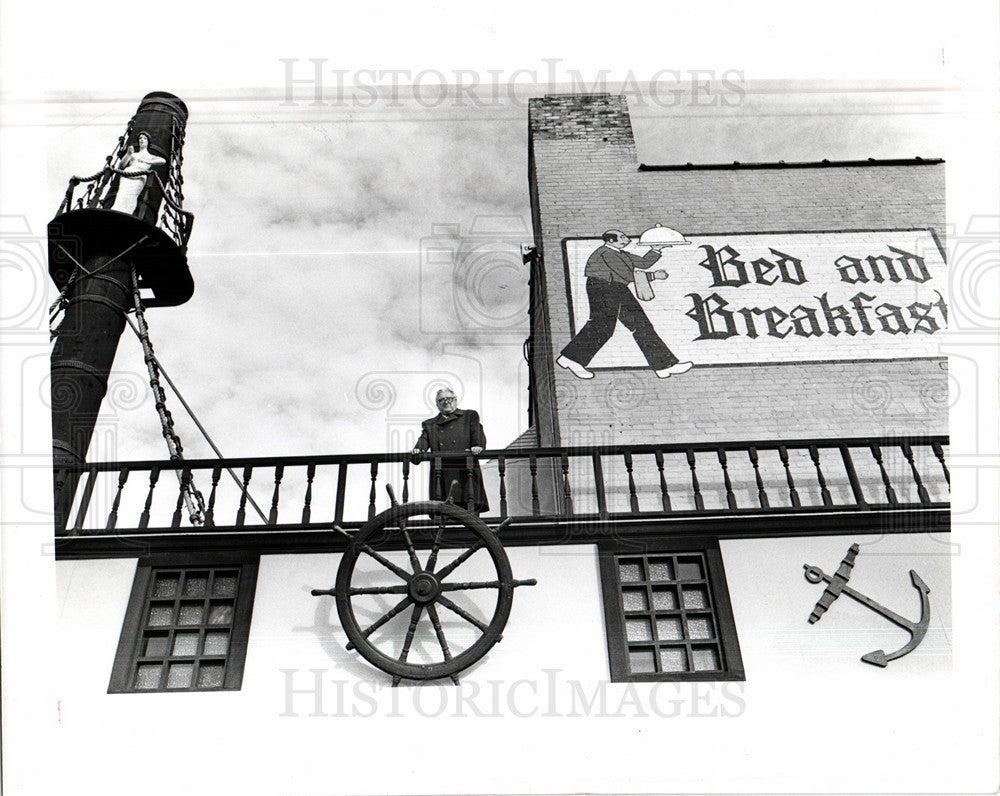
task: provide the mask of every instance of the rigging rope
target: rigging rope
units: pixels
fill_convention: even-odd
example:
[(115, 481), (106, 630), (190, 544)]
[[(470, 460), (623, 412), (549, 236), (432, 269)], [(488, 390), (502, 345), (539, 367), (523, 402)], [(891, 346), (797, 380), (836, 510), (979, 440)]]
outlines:
[(92, 277), (107, 269), (122, 257), (147, 240), (149, 236), (144, 236), (114, 257), (93, 271), (89, 271), (60, 244), (56, 244), (63, 252), (67, 256), (74, 262), (75, 266), (73, 271), (56, 299), (49, 308), (50, 315), (50, 341), (56, 337), (59, 329), (53, 329), (52, 325), (59, 313), (64, 310), (68, 303), (66, 296), (79, 277), (81, 272), (87, 277)]
[[(219, 459), (225, 459), (223, 454), (197, 417), (157, 358), (152, 354), (154, 362), (160, 373), (210, 446)], [(246, 496), (248, 501), (263, 521), (267, 523), (268, 519), (259, 506), (244, 486), (234, 470), (230, 467), (226, 467), (227, 471), (237, 485)], [(130, 319), (126, 317), (126, 321), (137, 337), (142, 338), (139, 331)]]
[[(153, 392), (155, 406), (161, 422), (163, 436), (167, 442), (171, 460), (176, 461), (183, 461), (183, 449), (179, 438), (174, 430), (172, 417), (165, 404), (165, 395), (159, 380), (159, 372), (144, 316), (136, 271), (133, 265), (131, 269), (135, 310), (139, 334), (150, 379), (150, 385)], [(203, 525), (206, 508), (202, 494), (195, 488), (190, 472), (175, 471), (179, 481), (191, 524), (198, 526)]]
[[(143, 332), (126, 315), (125, 320), (143, 345), (144, 357), (150, 372), (151, 385), (159, 414), (162, 406), (161, 423), (164, 412), (169, 422), (170, 432), (176, 441), (177, 459), (181, 459), (182, 447), (179, 439), (173, 429), (170, 414), (165, 408), (165, 397), (156, 376), (161, 374), (219, 459), (226, 458), (206, 430), (156, 357), (149, 339), (137, 284), (137, 276), (133, 265), (132, 270), (134, 302)], [(65, 295), (82, 272), (84, 279), (94, 277), (148, 238), (144, 237), (92, 272), (87, 270), (72, 254), (59, 244), (63, 252), (75, 265), (73, 273), (57, 299), (50, 308), (50, 312), (58, 306), (60, 312), (67, 303)], [(225, 468), (258, 515), (266, 523), (267, 517), (231, 467)], [(195, 488), (193, 501), (199, 505), (202, 518), (205, 508), (202, 495)], [(50, 339), (54, 339), (59, 330), (50, 329)], [(165, 429), (164, 434), (170, 446), (170, 439)], [(58, 311), (50, 318), (50, 325), (57, 315)], [(175, 458), (171, 449), (171, 459)], [(188, 488), (193, 489), (193, 483)]]

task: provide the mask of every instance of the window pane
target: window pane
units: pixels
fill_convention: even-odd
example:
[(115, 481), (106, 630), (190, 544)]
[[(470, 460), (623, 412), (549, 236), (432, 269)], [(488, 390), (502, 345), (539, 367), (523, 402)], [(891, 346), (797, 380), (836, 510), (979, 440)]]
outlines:
[(222, 571), (216, 573), (212, 589), (212, 597), (236, 597), (237, 575), (236, 571)]
[(227, 632), (222, 632), (215, 631), (206, 633), (203, 655), (223, 655), (227, 653), (229, 642), (229, 636)]
[(203, 597), (207, 594), (208, 573), (204, 572), (196, 572), (187, 574), (184, 585), (183, 595), (187, 597)]
[(660, 656), (662, 672), (683, 672), (688, 670), (687, 663), (686, 652), (684, 648), (666, 647), (660, 649)]
[(688, 624), (689, 636), (693, 639), (709, 639), (714, 637), (714, 631), (712, 619), (708, 616), (702, 617), (694, 617), (688, 616)]
[(198, 638), (198, 633), (179, 633), (175, 634), (172, 656), (193, 656), (197, 654)]
[(676, 590), (672, 588), (660, 588), (653, 590), (653, 601), (655, 610), (676, 610), (679, 608)]
[(685, 609), (701, 609), (708, 608), (707, 590), (703, 587), (685, 587), (683, 590), (683, 600)]
[(179, 573), (174, 572), (172, 573), (157, 573), (153, 591), (153, 597), (158, 598), (170, 598), (176, 596), (179, 579)]
[(221, 662), (203, 662), (200, 666), (197, 684), (198, 688), (218, 688), (223, 686), (224, 682), (224, 664)]
[(670, 581), (674, 580), (672, 561), (668, 557), (661, 559), (650, 559), (649, 564), (650, 580), (655, 581)]
[(657, 632), (660, 640), (678, 640), (683, 639), (682, 623), (679, 617), (670, 617), (666, 618), (657, 618)]
[(651, 629), (650, 623), (648, 619), (639, 618), (635, 619), (630, 619), (626, 620), (626, 636), (628, 641), (648, 641), (652, 640)]
[(624, 589), (623, 596), (624, 609), (627, 611), (640, 611), (649, 609), (645, 589)]
[(142, 654), (146, 656), (166, 656), (168, 648), (168, 636), (164, 633), (147, 636)]
[(629, 652), (629, 665), (632, 673), (650, 673), (655, 672), (655, 660), (653, 650), (633, 650)]
[(695, 557), (678, 557), (678, 579), (685, 580), (699, 580), (704, 579), (704, 575), (700, 559)]
[(640, 562), (632, 560), (619, 561), (619, 577), (622, 582), (636, 582), (642, 579)]
[(170, 665), (167, 681), (167, 688), (189, 688), (192, 683), (194, 665), (191, 663), (175, 663)]
[(135, 682), (133, 687), (138, 690), (158, 689), (160, 682), (161, 664), (156, 663), (154, 664), (138, 664)]
[(209, 624), (214, 625), (220, 625), (231, 624), (233, 619), (233, 603), (230, 601), (212, 601), (209, 616)]
[(195, 602), (191, 603), (182, 603), (180, 613), (178, 625), (197, 625), (202, 623), (204, 612), (204, 605), (200, 602)]
[(696, 647), (692, 649), (694, 668), (699, 671), (716, 670), (721, 669), (718, 653), (714, 646), (710, 647)]
[(174, 605), (171, 602), (165, 605), (153, 603), (150, 607), (147, 624), (150, 626), (163, 626), (172, 624), (173, 612)]

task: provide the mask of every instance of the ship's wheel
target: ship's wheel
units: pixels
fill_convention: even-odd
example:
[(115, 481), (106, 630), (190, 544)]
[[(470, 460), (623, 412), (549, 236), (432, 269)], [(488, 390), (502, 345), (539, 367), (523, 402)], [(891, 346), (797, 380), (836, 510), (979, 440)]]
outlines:
[(514, 580), (507, 554), (497, 536), (505, 524), (494, 531), (478, 516), (450, 502), (432, 501), (397, 504), (394, 498), (392, 507), (371, 519), (354, 534), (336, 528), (350, 539), (338, 569), (334, 589), (312, 589), (313, 596), (334, 595), (340, 620), (349, 641), (347, 649), (353, 649), (374, 666), (392, 675), (394, 686), (404, 679), (429, 680), (449, 677), (457, 684), (457, 674), (478, 661), (500, 640), (511, 611), (514, 587), (537, 584), (535, 580)]

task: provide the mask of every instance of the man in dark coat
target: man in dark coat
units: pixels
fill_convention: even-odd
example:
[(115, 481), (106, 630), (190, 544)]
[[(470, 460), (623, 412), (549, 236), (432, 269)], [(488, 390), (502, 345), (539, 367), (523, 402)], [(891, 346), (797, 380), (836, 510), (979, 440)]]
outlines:
[[(424, 452), (456, 452), (469, 451), (473, 454), (480, 454), (486, 446), (485, 434), (478, 413), (473, 410), (462, 410), (457, 408), (457, 399), (452, 389), (444, 388), (436, 393), (436, 403), (440, 411), (438, 415), (422, 422), (422, 432), (412, 452), (416, 454)], [(430, 487), (430, 499), (443, 500), (447, 498), (453, 481), (458, 482), (451, 493), (457, 506), (471, 509), (477, 514), (489, 510), (489, 505), (485, 493), (481, 471), (478, 462), (473, 463), (470, 492), (469, 472), (464, 461), (442, 461), (440, 473), (432, 468)]]

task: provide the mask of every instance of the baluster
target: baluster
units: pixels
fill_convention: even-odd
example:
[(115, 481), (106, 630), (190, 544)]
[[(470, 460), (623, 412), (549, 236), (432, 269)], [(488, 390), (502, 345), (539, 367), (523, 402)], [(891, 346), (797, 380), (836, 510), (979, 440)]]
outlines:
[(402, 501), (404, 504), (409, 502), (409, 487), (410, 467), (410, 463), (409, 459), (404, 459), (402, 463)]
[(123, 467), (120, 472), (118, 481), (117, 490), (114, 498), (112, 507), (107, 521), (106, 530), (111, 530), (115, 528), (118, 520), (118, 513), (123, 489), (129, 475), (129, 471), (127, 467)]
[(696, 471), (696, 458), (693, 449), (687, 449), (686, 456), (691, 472), (695, 506), (696, 510), (704, 510), (704, 500), (700, 490), (700, 486)]
[(171, 528), (178, 528), (181, 522), (182, 510), (186, 493), (186, 489), (190, 482), (191, 476), (191, 471), (189, 467), (184, 467), (179, 480), (179, 488), (178, 497), (171, 523)]
[(789, 465), (789, 455), (784, 445), (778, 447), (779, 456), (784, 468), (786, 475), (786, 482), (789, 488), (789, 495), (792, 507), (800, 507), (801, 505), (792, 474)]
[(915, 464), (913, 451), (909, 443), (903, 442), (901, 448), (904, 455), (910, 466), (917, 489), (918, 496), (921, 503), (930, 503), (931, 501), (928, 492), (923, 483), (921, 477)]
[(274, 487), (272, 499), (272, 503), (268, 519), (268, 525), (273, 525), (277, 524), (278, 512), (278, 507), (280, 484), (282, 480), (284, 467), (283, 465), (276, 465), (275, 470), (274, 483)]
[(376, 484), (378, 473), (378, 462), (372, 461), (370, 468), (370, 473), (371, 483), (368, 508), (368, 519), (370, 520), (375, 516), (376, 510), (376, 501), (377, 493)]
[(881, 448), (878, 444), (874, 442), (870, 444), (870, 449), (879, 467), (882, 481), (884, 485), (885, 493), (888, 504), (895, 504), (899, 502), (892, 486), (887, 472), (884, 466)]
[(727, 459), (727, 454), (721, 446), (717, 451), (718, 458), (723, 470), (724, 483), (726, 491), (727, 503), (728, 507), (733, 510), (737, 509), (737, 500), (732, 488), (731, 478), (728, 472)]
[(92, 496), (98, 475), (97, 468), (91, 467), (88, 471), (86, 483), (84, 488), (81, 501), (74, 528), (75, 532), (81, 530)]
[(442, 462), (440, 457), (434, 457), (433, 461), (432, 488), (432, 494), (439, 500), (447, 500), (449, 496), (445, 491), (443, 480)]
[(758, 453), (755, 447), (749, 447), (748, 452), (749, 458), (753, 466), (758, 493), (759, 504), (761, 508), (769, 508), (769, 500), (765, 490), (764, 483), (759, 468), (759, 460)]
[(217, 488), (220, 480), (222, 467), (217, 465), (213, 468), (211, 489), (204, 521), (205, 526), (210, 527), (215, 525), (214, 520), (214, 512), (217, 493)]
[(562, 475), (564, 494), (564, 513), (568, 515), (573, 515), (573, 509), (571, 487), (569, 473), (569, 459), (567, 454), (563, 452), (560, 458), (560, 463)]
[(474, 459), (471, 454), (466, 456), (465, 462), (466, 468), (466, 487), (465, 491), (466, 503), (466, 507), (469, 512), (474, 511), (475, 507), (475, 482)]
[(624, 461), (627, 473), (629, 493), (629, 499), (630, 509), (632, 513), (639, 513), (639, 507), (635, 481), (633, 474), (633, 462), (631, 452), (626, 451), (624, 454)]
[(243, 476), (243, 480), (241, 490), (241, 495), (235, 523), (236, 527), (241, 527), (245, 524), (246, 510), (246, 506), (248, 494), (248, 485), (252, 476), (252, 467), (244, 467)]
[(506, 519), (508, 515), (507, 490), (506, 483), (506, 466), (505, 457), (502, 455), (498, 457), (498, 462), (500, 505), (500, 519)]
[(931, 444), (932, 449), (941, 465), (946, 482), (950, 489), (950, 473), (945, 461), (944, 453), (941, 444), (935, 441)]
[(603, 472), (603, 466), (599, 452), (593, 452), (592, 458), (595, 482), (595, 491), (597, 502), (598, 511), (600, 518), (605, 519), (609, 517)]
[(348, 465), (346, 461), (341, 461), (338, 465), (338, 477), (335, 500), (335, 509), (334, 513), (335, 519), (335, 524), (342, 524), (345, 507), (346, 486)]
[(846, 445), (841, 445), (840, 448), (845, 468), (854, 496), (856, 504), (861, 507), (865, 507), (867, 504), (860, 481), (857, 475), (849, 449)]
[(315, 475), (316, 467), (315, 463), (310, 463), (307, 467), (307, 485), (304, 498), (304, 502), (301, 521), (302, 524), (309, 524), (311, 517), (311, 506), (313, 483)]
[(157, 466), (153, 466), (150, 472), (149, 487), (143, 511), (140, 517), (138, 526), (141, 530), (149, 526), (150, 513), (154, 490), (160, 474), (160, 468)]
[(659, 482), (660, 486), (663, 511), (668, 512), (672, 510), (667, 484), (664, 473), (664, 457), (662, 451), (657, 449), (654, 454), (659, 474)]
[(537, 481), (537, 460), (535, 454), (530, 454), (529, 459), (529, 468), (531, 484), (532, 510), (532, 515), (536, 516), (540, 514), (539, 495)]
[(821, 494), (823, 505), (829, 507), (833, 505), (832, 497), (827, 487), (826, 481), (820, 465), (820, 460), (818, 448), (815, 444), (809, 446), (808, 450), (815, 467), (817, 474), (817, 479), (821, 490)]

